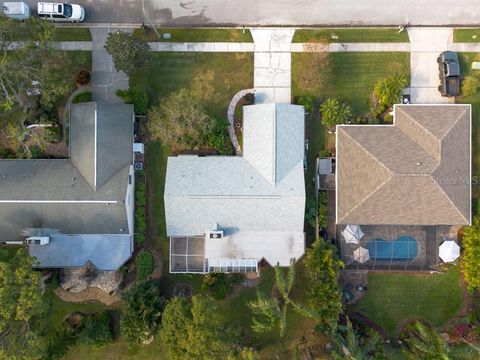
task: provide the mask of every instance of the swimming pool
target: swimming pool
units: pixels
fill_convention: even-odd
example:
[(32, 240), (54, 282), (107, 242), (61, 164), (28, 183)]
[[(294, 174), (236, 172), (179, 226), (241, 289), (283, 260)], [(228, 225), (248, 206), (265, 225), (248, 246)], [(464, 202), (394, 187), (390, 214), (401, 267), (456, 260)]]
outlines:
[(367, 241), (367, 247), (369, 251), (369, 255), (372, 260), (410, 261), (416, 257), (418, 253), (418, 243), (416, 239), (410, 236), (401, 236), (393, 240), (386, 240), (378, 238)]

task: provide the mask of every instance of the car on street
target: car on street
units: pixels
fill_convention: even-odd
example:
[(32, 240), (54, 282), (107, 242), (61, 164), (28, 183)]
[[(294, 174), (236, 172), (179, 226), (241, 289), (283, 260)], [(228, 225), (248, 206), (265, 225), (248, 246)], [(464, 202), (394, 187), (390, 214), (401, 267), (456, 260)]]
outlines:
[(61, 3), (39, 2), (37, 6), (37, 13), (40, 18), (56, 22), (82, 22), (85, 17), (85, 11), (82, 6), (77, 4)]
[(439, 65), (439, 72), (440, 84), (438, 88), (442, 96), (447, 97), (457, 96), (460, 95), (460, 67), (458, 59), (457, 53), (452, 51), (444, 51), (438, 56), (437, 61)]

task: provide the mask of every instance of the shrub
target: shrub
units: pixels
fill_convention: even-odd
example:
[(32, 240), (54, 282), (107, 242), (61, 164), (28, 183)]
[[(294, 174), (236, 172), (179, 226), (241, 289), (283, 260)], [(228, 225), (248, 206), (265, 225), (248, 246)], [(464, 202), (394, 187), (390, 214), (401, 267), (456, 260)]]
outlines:
[(315, 228), (316, 224), (317, 208), (316, 200), (309, 197), (306, 202), (306, 205), (305, 218), (307, 222), (311, 227)]
[(78, 340), (80, 344), (93, 346), (97, 347), (101, 347), (105, 346), (112, 341), (112, 334), (111, 319), (107, 312), (99, 312), (101, 313), (92, 314), (88, 315), (80, 332), (78, 336)]
[(462, 82), (461, 87), (462, 95), (465, 96), (470, 96), (475, 94), (480, 88), (480, 74), (478, 73), (473, 73), (475, 74), (465, 76), (465, 77)]
[(480, 289), (480, 217), (475, 217), (471, 226), (465, 227), (462, 242), (463, 251), (462, 266), (464, 273), (464, 277), (470, 290)]
[(232, 148), (230, 143), (230, 139), (227, 132), (228, 122), (227, 120), (220, 118), (216, 118), (211, 130), (208, 130), (206, 135), (207, 145), (211, 148), (217, 150), (219, 154), (224, 155), (230, 154), (232, 152)]
[(154, 266), (154, 261), (153, 256), (150, 251), (141, 250), (137, 255), (135, 259), (136, 268), (137, 274), (137, 280), (140, 281), (146, 280), (151, 273), (153, 272)]
[(322, 117), (321, 121), (323, 125), (327, 128), (332, 128), (339, 124), (344, 124), (349, 120), (352, 115), (352, 110), (349, 105), (334, 98), (329, 98), (321, 104), (320, 109)]
[(395, 104), (401, 102), (401, 95), (403, 90), (407, 84), (407, 79), (405, 75), (401, 74), (394, 74), (379, 80), (375, 83), (373, 93), (375, 97), (383, 108), (383, 110), (379, 113), (382, 113), (385, 109), (389, 108)]
[(44, 130), (44, 139), (46, 142), (57, 143), (63, 140), (61, 128), (57, 126), (52, 126), (50, 127), (45, 127)]
[(90, 73), (86, 70), (79, 70), (75, 75), (75, 80), (77, 85), (80, 86), (84, 86), (89, 84), (90, 82)]
[(305, 112), (310, 113), (312, 113), (314, 109), (314, 105), (315, 101), (314, 97), (310, 96), (299, 96), (296, 101), (297, 104), (300, 105), (304, 106)]
[(232, 290), (233, 286), (241, 282), (244, 277), (240, 274), (230, 274), (216, 273), (212, 273), (206, 275), (202, 284), (202, 289), (208, 291), (216, 300), (220, 300), (225, 298)]
[(322, 158), (325, 157), (331, 157), (332, 155), (332, 154), (329, 150), (325, 149), (320, 151), (319, 150), (318, 156)]
[(136, 87), (128, 90), (123, 90), (119, 89), (116, 93), (125, 103), (129, 104), (133, 104), (135, 113), (141, 115), (146, 115), (148, 108), (148, 97), (147, 93), (145, 89), (140, 87)]
[(123, 302), (120, 323), (120, 329), (123, 336), (129, 344), (141, 344), (151, 340), (153, 336), (157, 333), (165, 304), (164, 298), (159, 296), (159, 287), (157, 283), (152, 281), (138, 282), (130, 289), (122, 294)]
[(72, 99), (72, 103), (81, 103), (88, 102), (92, 101), (92, 93), (90, 92), (82, 92), (78, 94)]
[(318, 219), (318, 223), (320, 228), (327, 228), (328, 224), (328, 196), (326, 191), (321, 191), (320, 193), (319, 191), (319, 196), (318, 201), (319, 199)]

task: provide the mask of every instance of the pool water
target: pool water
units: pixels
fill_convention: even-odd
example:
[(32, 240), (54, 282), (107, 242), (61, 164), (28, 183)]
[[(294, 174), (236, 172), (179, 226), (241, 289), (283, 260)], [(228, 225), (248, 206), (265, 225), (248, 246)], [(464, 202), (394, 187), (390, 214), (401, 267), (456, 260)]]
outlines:
[(369, 255), (372, 260), (407, 261), (414, 259), (418, 253), (418, 243), (416, 239), (410, 236), (401, 236), (393, 240), (386, 240), (377, 238), (367, 241), (367, 247), (369, 251)]

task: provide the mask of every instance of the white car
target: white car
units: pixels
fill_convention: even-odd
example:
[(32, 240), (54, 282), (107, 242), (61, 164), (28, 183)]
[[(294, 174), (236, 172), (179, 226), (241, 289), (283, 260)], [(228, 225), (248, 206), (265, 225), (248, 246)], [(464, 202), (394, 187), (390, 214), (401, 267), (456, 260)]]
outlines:
[(39, 2), (37, 8), (37, 13), (40, 18), (45, 19), (52, 21), (63, 22), (80, 22), (84, 20), (85, 16), (85, 12), (83, 7), (79, 5), (75, 4), (59, 3)]

